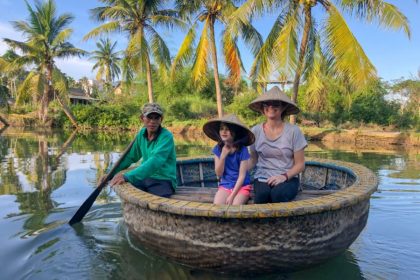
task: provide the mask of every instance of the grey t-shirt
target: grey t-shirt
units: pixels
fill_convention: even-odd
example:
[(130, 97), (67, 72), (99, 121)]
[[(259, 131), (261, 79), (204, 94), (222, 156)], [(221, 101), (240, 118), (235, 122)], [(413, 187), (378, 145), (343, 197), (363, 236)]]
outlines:
[(254, 178), (267, 178), (285, 173), (292, 168), (294, 162), (293, 153), (303, 149), (307, 146), (307, 142), (305, 139), (303, 134), (297, 126), (285, 123), (283, 130), (279, 137), (273, 140), (267, 138), (264, 132), (262, 124), (258, 124), (251, 129), (256, 138), (255, 143), (250, 148), (251, 152), (256, 152), (258, 156)]

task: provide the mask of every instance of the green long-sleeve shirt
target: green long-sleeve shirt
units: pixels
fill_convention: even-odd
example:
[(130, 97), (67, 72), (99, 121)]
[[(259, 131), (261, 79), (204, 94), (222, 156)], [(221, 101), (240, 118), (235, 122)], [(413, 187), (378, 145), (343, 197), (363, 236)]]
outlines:
[(176, 157), (174, 141), (172, 133), (168, 130), (164, 128), (160, 128), (157, 135), (153, 140), (149, 141), (147, 137), (147, 129), (143, 127), (137, 135), (132, 147), (120, 164), (113, 173), (113, 176), (120, 171), (125, 169), (141, 159), (141, 164), (134, 169), (124, 173), (124, 177), (132, 184), (141, 180), (148, 178), (163, 180), (170, 180), (174, 189), (175, 189), (177, 184), (176, 177)]

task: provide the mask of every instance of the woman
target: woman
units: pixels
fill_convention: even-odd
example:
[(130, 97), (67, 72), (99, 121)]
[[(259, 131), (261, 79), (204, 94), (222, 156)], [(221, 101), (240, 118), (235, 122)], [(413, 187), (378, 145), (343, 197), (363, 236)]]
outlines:
[(252, 130), (256, 138), (255, 142), (250, 148), (250, 161), (249, 168), (256, 166), (254, 186), (255, 197), (254, 199), (255, 203), (284, 202), (293, 200), (297, 196), (299, 185), (299, 179), (297, 175), (304, 170), (305, 164), (304, 153), (307, 143), (300, 129), (295, 125), (284, 122), (285, 117), (292, 114), (296, 114), (301, 110), (292, 102), (288, 96), (277, 87), (273, 87), (267, 93), (263, 94), (251, 102), (249, 106), (252, 110), (260, 112), (266, 117), (266, 121), (253, 127)]

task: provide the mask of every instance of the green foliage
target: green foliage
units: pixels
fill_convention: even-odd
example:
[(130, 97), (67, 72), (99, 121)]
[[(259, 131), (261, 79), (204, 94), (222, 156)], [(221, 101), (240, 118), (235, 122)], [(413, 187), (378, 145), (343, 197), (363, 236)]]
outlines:
[[(96, 104), (94, 105), (75, 105), (71, 106), (72, 111), (79, 124), (82, 126), (91, 127), (110, 127), (129, 128), (138, 126), (139, 123), (138, 118), (139, 114), (139, 110), (135, 106), (131, 106), (125, 105), (124, 106), (111, 104), (112, 105), (104, 105)], [(58, 123), (62, 122), (65, 126), (70, 125), (65, 117), (62, 113), (58, 119)]]
[(226, 107), (226, 112), (235, 114), (250, 125), (253, 125), (260, 122), (263, 119), (260, 113), (255, 112), (248, 107), (251, 101), (255, 99), (259, 94), (253, 90), (249, 90), (245, 92), (234, 97), (232, 104)]

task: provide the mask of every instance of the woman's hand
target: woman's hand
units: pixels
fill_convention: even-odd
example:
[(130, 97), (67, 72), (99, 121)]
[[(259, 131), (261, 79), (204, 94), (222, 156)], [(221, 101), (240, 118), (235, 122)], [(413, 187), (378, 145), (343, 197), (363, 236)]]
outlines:
[(287, 179), (285, 175), (280, 175), (276, 176), (273, 176), (267, 179), (267, 184), (272, 187), (276, 186), (277, 185), (286, 181)]

